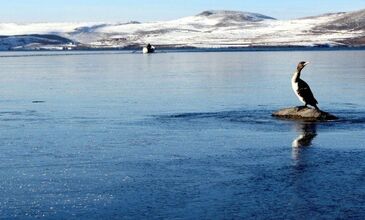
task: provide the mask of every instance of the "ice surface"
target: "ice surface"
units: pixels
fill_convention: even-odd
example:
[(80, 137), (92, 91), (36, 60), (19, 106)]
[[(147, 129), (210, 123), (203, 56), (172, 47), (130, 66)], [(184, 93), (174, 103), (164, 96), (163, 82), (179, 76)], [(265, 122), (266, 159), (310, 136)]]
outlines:
[[(304, 219), (362, 219), (365, 215), (364, 205), (365, 135), (365, 95), (362, 91), (365, 86), (365, 51), (325, 51), (185, 53), (157, 53), (151, 56), (139, 54), (112, 52), (72, 52), (1, 52), (0, 57), (1, 90), (0, 95), (0, 219), (236, 219), (262, 218), (267, 219), (295, 219), (299, 216)], [(291, 88), (290, 81), (291, 75), (300, 60), (312, 61), (301, 75), (311, 87), (321, 108), (338, 116), (341, 120), (327, 123), (305, 124), (272, 118), (271, 111), (287, 106), (300, 105)], [(304, 146), (293, 148), (291, 143)]]

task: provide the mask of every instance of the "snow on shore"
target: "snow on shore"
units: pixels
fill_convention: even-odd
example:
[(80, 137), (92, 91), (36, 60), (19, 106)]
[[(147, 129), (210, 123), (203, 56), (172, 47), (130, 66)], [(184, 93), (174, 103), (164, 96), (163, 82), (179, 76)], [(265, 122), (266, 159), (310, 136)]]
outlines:
[(340, 45), (341, 40), (352, 38), (359, 36), (363, 36), (365, 30), (335, 30), (317, 29), (320, 27), (344, 17), (348, 13), (338, 13), (300, 19), (288, 20), (279, 20), (263, 15), (255, 13), (231, 11), (206, 11), (194, 16), (168, 21), (140, 23), (138, 22), (116, 23), (44, 23), (23, 24), (7, 23), (0, 24), (0, 45), (4, 43), (4, 36), (11, 36), (37, 34), (44, 34), (55, 35), (63, 37), (87, 47), (104, 47), (108, 48), (119, 47), (125, 47), (131, 45), (143, 45), (149, 42), (154, 44), (175, 47), (185, 47), (190, 46), (195, 47), (206, 48), (264, 46), (304, 46), (327, 45), (331, 46)]

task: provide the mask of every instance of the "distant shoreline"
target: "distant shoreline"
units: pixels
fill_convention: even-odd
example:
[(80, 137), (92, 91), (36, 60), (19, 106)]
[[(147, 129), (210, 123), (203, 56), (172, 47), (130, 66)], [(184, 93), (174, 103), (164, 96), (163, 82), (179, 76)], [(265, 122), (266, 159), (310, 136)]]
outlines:
[[(161, 47), (157, 46), (156, 53), (182, 52), (258, 52), (283, 51), (332, 51), (355, 50), (365, 50), (365, 46), (358, 46), (354, 47), (342, 46), (331, 47), (323, 46), (314, 47), (298, 46), (270, 46), (248, 47), (239, 47), (217, 48), (207, 48), (185, 47), (181, 48), (167, 47)], [(132, 48), (88, 48), (69, 50), (0, 50), (0, 53), (35, 52), (43, 53), (44, 52), (67, 53), (71, 54), (75, 52), (98, 52), (117, 51), (135, 53), (142, 53), (142, 48), (130, 47)]]
[(365, 46), (353, 47), (341, 46), (335, 47), (331, 47), (321, 46), (315, 47), (295, 46), (262, 46), (258, 47), (243, 47), (221, 48), (161, 48), (159, 51), (158, 46), (156, 51), (177, 52), (237, 52), (244, 52), (269, 51), (326, 51), (347, 50), (365, 50)]

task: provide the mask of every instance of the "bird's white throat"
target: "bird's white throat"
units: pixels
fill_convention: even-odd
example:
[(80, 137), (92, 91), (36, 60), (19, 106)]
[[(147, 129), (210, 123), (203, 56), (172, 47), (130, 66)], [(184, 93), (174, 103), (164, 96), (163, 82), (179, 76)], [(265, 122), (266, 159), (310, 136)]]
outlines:
[(298, 92), (299, 87), (298, 82), (299, 77), (300, 73), (297, 71), (293, 74), (291, 81), (292, 88), (294, 92), (300, 101), (304, 103), (305, 105), (305, 102), (303, 98), (303, 97), (300, 96)]

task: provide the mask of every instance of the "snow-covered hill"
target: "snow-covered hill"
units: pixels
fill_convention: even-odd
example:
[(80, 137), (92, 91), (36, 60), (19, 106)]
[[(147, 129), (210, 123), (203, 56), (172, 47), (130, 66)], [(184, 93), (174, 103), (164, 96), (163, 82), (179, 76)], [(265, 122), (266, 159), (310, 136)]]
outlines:
[(365, 30), (365, 10), (360, 10), (358, 11), (348, 13), (344, 13), (336, 19), (332, 21), (331, 21), (324, 25), (319, 28), (326, 30), (326, 29), (331, 30)]
[(362, 39), (365, 35), (365, 9), (355, 12), (326, 14), (318, 16), (291, 20), (278, 20), (262, 14), (236, 11), (205, 11), (197, 15), (168, 21), (141, 23), (137, 22), (117, 23), (67, 23), (5, 24), (0, 24), (0, 49), (4, 50), (11, 49), (33, 49), (66, 48), (70, 49), (89, 48), (115, 48), (138, 47), (147, 43), (151, 43), (160, 47), (187, 47), (210, 48), (267, 46), (317, 46), (326, 45), (330, 46), (351, 45), (355, 42), (359, 45), (361, 41), (354, 41), (354, 39)]

